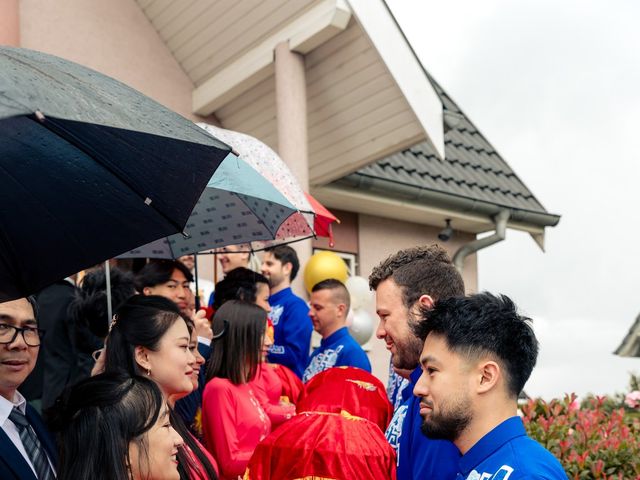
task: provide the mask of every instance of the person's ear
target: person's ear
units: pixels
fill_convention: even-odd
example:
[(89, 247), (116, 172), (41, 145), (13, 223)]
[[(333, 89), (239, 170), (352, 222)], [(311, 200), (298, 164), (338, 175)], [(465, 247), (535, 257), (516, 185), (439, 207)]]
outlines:
[(477, 379), (478, 377), (477, 392), (480, 393), (485, 393), (495, 388), (501, 378), (501, 370), (499, 365), (494, 361), (487, 361), (482, 363), (478, 367), (478, 372)]
[(342, 303), (338, 303), (340, 304), (337, 304), (337, 308), (338, 312), (341, 316), (341, 317), (346, 319), (347, 313), (347, 309), (346, 304)]
[(141, 346), (136, 346), (134, 350), (134, 357), (136, 362), (141, 369), (146, 372), (151, 370), (151, 365), (149, 361), (148, 354), (148, 348)]
[(143, 287), (142, 291), (143, 295), (147, 296), (152, 295), (152, 288), (147, 286), (148, 287)]
[(291, 262), (287, 262), (282, 265), (283, 273), (284, 273), (289, 276), (290, 276), (292, 270), (292, 266)]
[(435, 302), (431, 296), (426, 294), (422, 294), (418, 300), (418, 302), (421, 308), (428, 309), (432, 308)]

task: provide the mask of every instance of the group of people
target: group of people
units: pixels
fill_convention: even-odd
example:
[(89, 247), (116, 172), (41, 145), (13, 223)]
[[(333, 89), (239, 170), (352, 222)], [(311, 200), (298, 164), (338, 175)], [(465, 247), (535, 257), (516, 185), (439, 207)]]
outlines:
[[(65, 309), (71, 321), (50, 324), (54, 311), (46, 311), (46, 295), (0, 303), (0, 479), (241, 479), (257, 445), (277, 427), (297, 414), (292, 393), (287, 398), (284, 377), (301, 383), (332, 367), (351, 366), (371, 372), (370, 359), (346, 329), (350, 293), (341, 282), (332, 278), (314, 285), (308, 303), (293, 293), (291, 283), (301, 267), (294, 249), (282, 245), (265, 251), (260, 264), (246, 245), (225, 247), (218, 255), (224, 276), (208, 300), (214, 313), (212, 318), (194, 309), (193, 278), (188, 261), (151, 261), (135, 274), (112, 271), (113, 319), (107, 318), (103, 271), (89, 272)], [(567, 478), (556, 459), (526, 435), (517, 413), (517, 399), (536, 362), (538, 346), (528, 318), (521, 316), (510, 299), (485, 293), (465, 296), (463, 281), (444, 250), (434, 245), (403, 250), (379, 263), (368, 279), (376, 298), (376, 310), (380, 320), (376, 333), (390, 351), (392, 367), (389, 392), (395, 413), (384, 435), (396, 451), (398, 479)], [(42, 344), (49, 359), (65, 335), (69, 344), (67, 352), (56, 357), (68, 359), (63, 375), (58, 372), (55, 392), (46, 389), (48, 361), (40, 378), (41, 397), (30, 404), (19, 391), (34, 369)], [(60, 332), (47, 348), (48, 333), (43, 336), (43, 320)], [(318, 348), (311, 352), (311, 335), (314, 329), (323, 337)], [(34, 406), (42, 408), (46, 426)]]

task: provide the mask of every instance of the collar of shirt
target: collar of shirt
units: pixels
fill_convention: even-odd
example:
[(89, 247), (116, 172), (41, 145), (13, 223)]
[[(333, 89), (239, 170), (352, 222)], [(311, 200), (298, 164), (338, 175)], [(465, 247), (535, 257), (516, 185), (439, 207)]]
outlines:
[(13, 401), (8, 400), (2, 396), (0, 396), (0, 425), (4, 425), (8, 418), (11, 412), (14, 407), (18, 407), (21, 412), (26, 415), (26, 399), (16, 390)]
[(293, 294), (291, 287), (288, 287), (274, 294), (269, 297), (269, 302), (272, 306), (273, 305), (277, 304), (285, 298), (289, 296), (292, 296)]
[(520, 417), (514, 416), (504, 421), (480, 439), (460, 460), (460, 471), (465, 477), (478, 465), (495, 452), (506, 443), (517, 437), (526, 436), (524, 425)]
[(321, 340), (321, 345), (320, 343), (321, 348), (331, 344), (336, 343), (340, 341), (344, 338), (349, 335), (347, 327), (342, 327), (336, 331), (326, 338)]
[(422, 374), (422, 368), (419, 366), (411, 372), (409, 379), (412, 386), (412, 387), (416, 385), (417, 382)]

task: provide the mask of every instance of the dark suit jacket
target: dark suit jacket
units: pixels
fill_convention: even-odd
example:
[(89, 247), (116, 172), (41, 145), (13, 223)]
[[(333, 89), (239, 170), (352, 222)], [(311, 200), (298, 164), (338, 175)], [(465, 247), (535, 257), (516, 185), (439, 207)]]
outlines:
[(44, 411), (53, 405), (56, 399), (67, 385), (74, 383), (76, 372), (75, 328), (68, 313), (68, 308), (74, 297), (76, 287), (65, 280), (61, 280), (45, 288), (35, 296), (39, 307), (39, 326), (45, 333), (35, 368), (20, 387), (21, 394), (29, 401), (42, 399), (42, 410)]
[[(5, 480), (37, 480), (31, 468), (3, 430), (0, 427), (0, 479)], [(55, 468), (57, 468), (57, 453), (55, 445), (43, 422), (35, 410), (27, 404), (26, 411), (26, 416), (37, 435), (42, 445), (45, 449)]]

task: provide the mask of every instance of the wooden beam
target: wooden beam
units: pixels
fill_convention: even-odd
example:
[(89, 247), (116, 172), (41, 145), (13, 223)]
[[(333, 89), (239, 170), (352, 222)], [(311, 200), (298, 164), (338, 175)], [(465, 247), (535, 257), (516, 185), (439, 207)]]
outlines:
[(222, 70), (214, 73), (211, 77), (194, 90), (192, 96), (193, 112), (199, 115), (208, 115), (237, 97), (273, 74), (274, 50), (277, 44), (288, 41), (292, 51), (305, 54), (339, 33), (346, 28), (352, 13), (344, 0), (324, 0), (243, 55)]
[(348, 0), (353, 13), (375, 47), (418, 119), (428, 139), (440, 156), (444, 158), (443, 106), (437, 93), (429, 81), (422, 66), (383, 0)]

